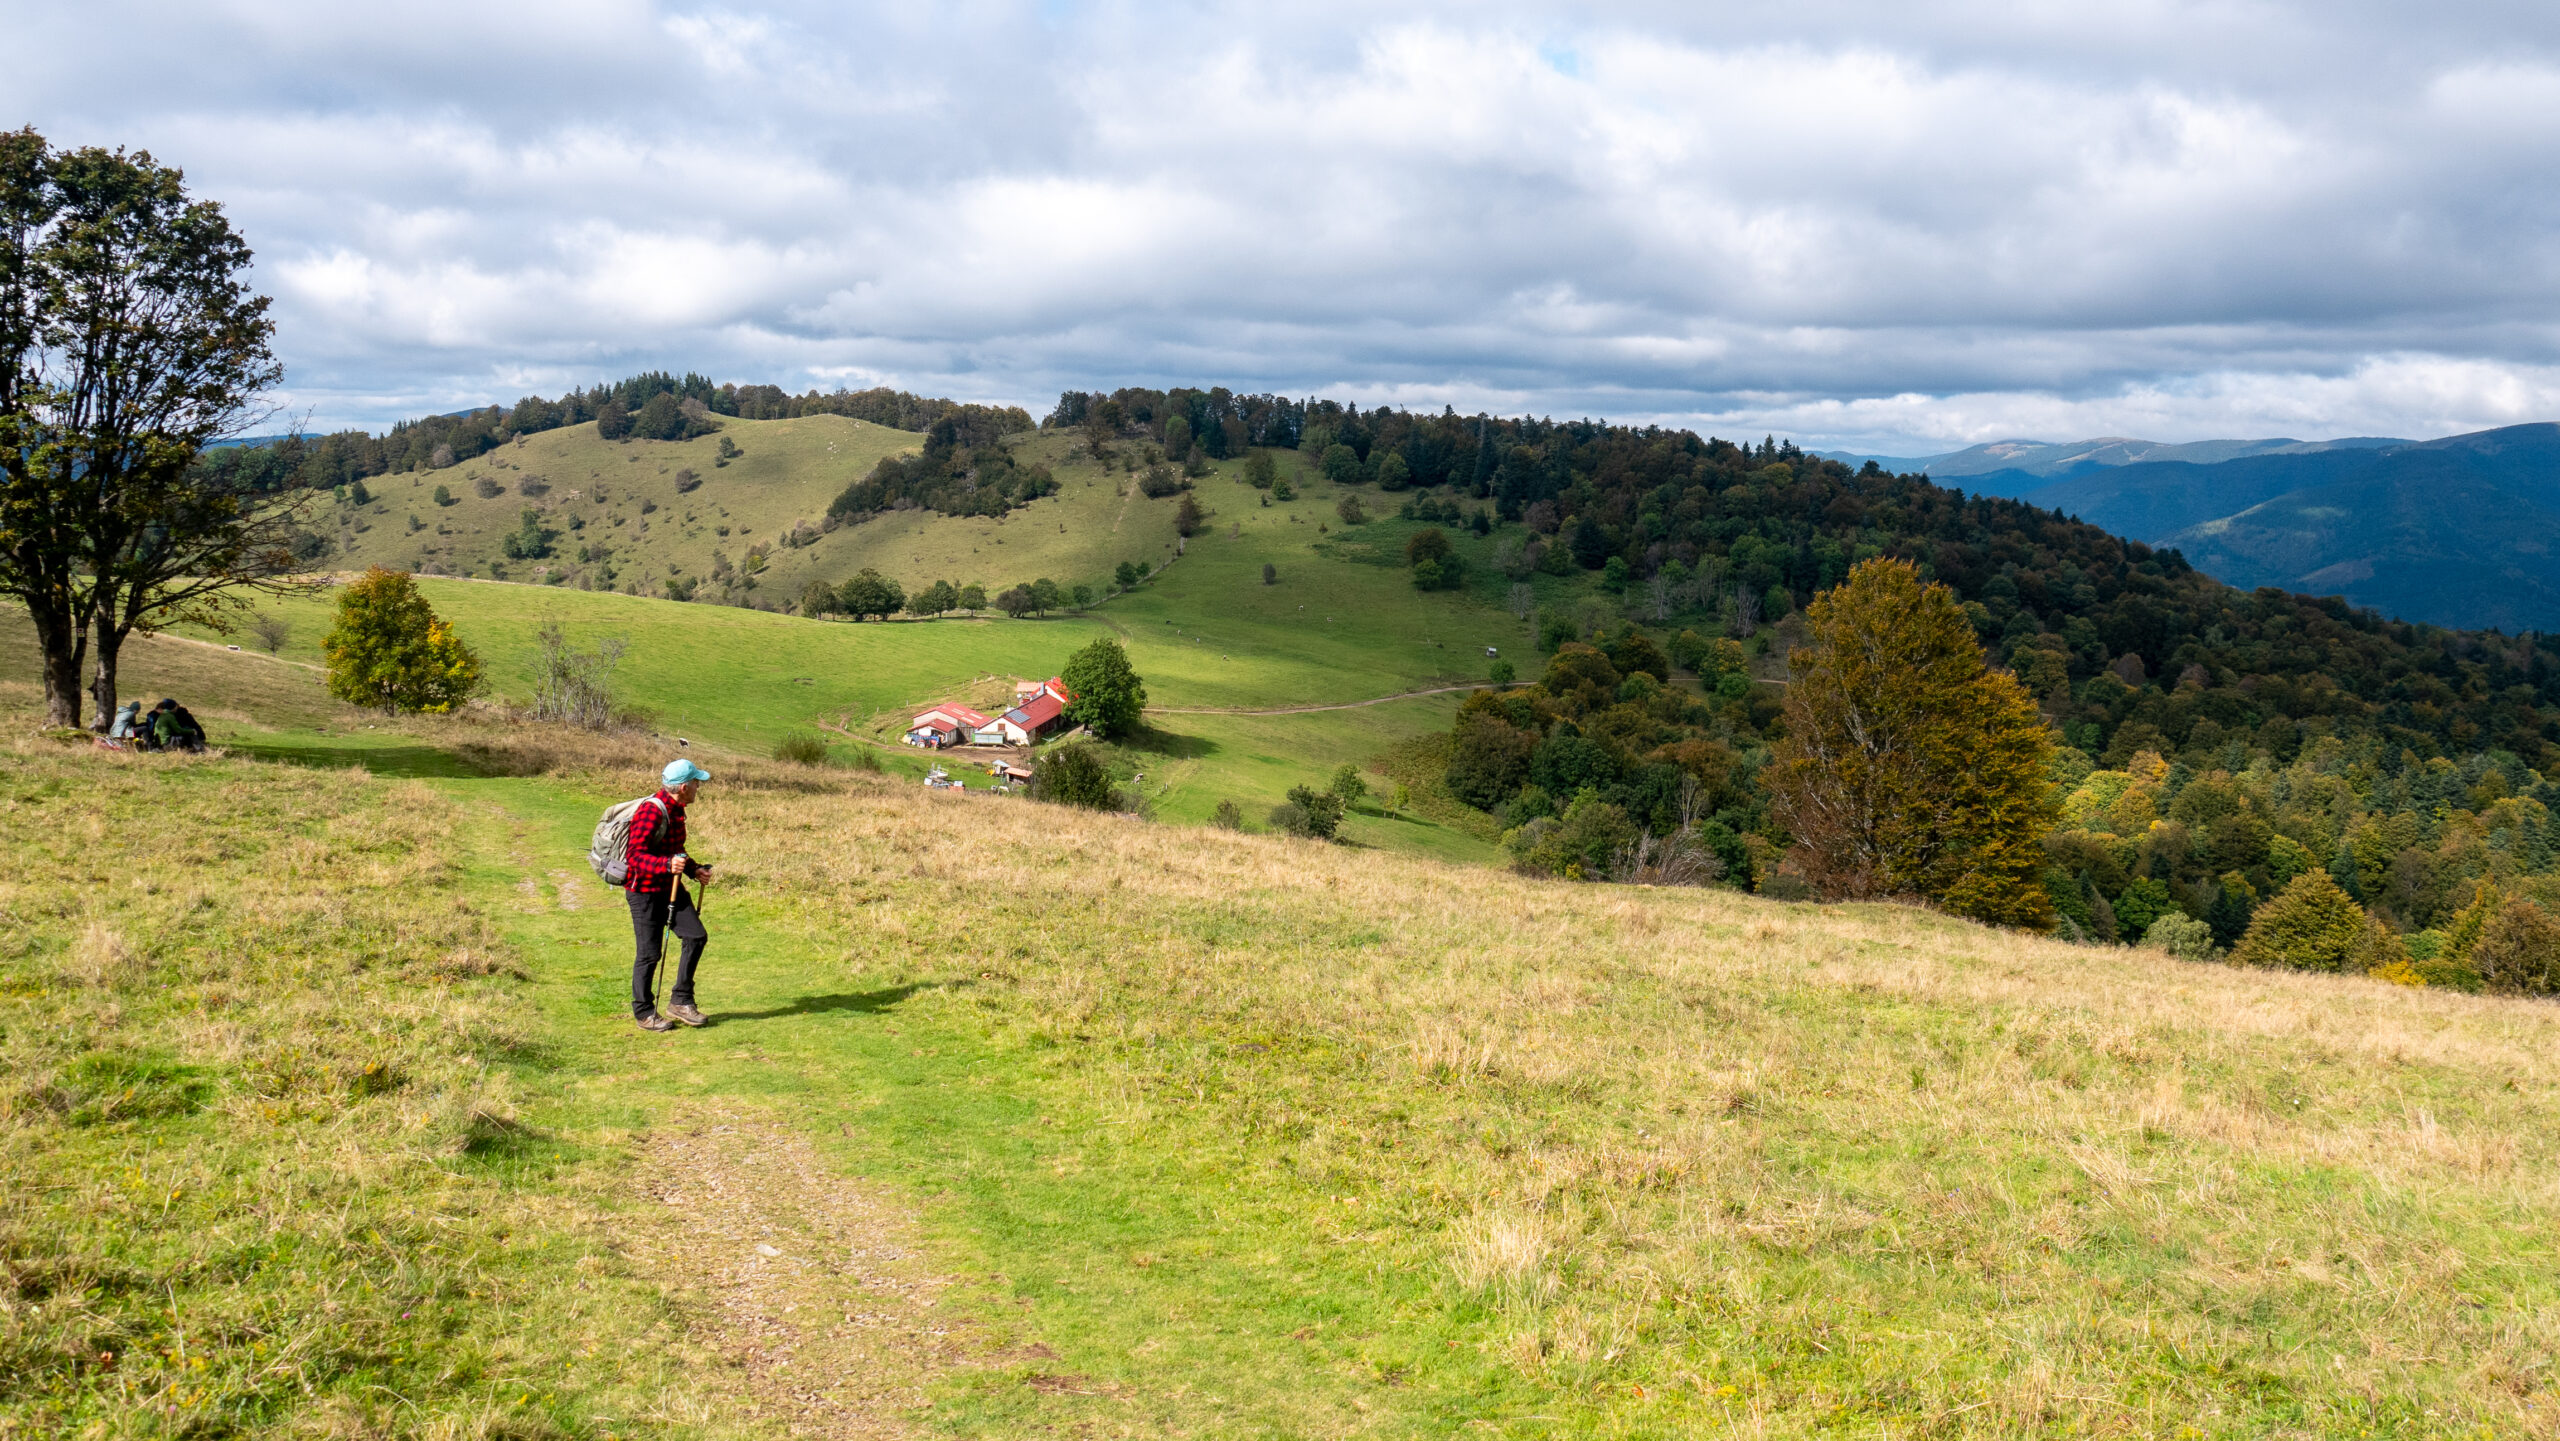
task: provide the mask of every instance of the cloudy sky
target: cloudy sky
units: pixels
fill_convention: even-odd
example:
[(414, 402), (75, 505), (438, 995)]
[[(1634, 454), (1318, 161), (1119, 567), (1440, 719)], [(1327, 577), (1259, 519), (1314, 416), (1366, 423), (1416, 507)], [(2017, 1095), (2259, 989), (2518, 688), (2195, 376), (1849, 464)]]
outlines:
[(2360, 0), (1504, 5), (819, 4), (713, 8), (603, 0), (354, 5), (248, 0), (0, 4), (12, 51), (0, 125), (34, 124), (57, 142), (145, 146), (227, 207), (258, 251), (294, 404), (327, 428), (513, 398), (657, 367), (800, 387), (880, 384), (1045, 409), (1060, 389), (1177, 383), (1666, 423), (1912, 455), (2003, 437), (2440, 435), (2560, 414), (2560, 5)]

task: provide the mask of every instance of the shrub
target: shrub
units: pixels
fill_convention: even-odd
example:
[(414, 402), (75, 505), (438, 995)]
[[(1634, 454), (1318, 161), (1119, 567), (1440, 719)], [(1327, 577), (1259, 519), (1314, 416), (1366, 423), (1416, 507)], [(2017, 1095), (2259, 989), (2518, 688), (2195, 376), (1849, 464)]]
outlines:
[(808, 734), (788, 736), (773, 748), (774, 759), (805, 765), (822, 765), (828, 760), (829, 749), (823, 738)]
[(2520, 898), (2508, 898), (2490, 915), (2468, 957), (2486, 989), (2495, 993), (2517, 995), (2550, 995), (2560, 991), (2560, 923), (2539, 906)]
[(1181, 477), (1169, 466), (1158, 464), (1149, 467), (1140, 479), (1139, 486), (1142, 493), (1149, 498), (1160, 498), (1190, 489), (1189, 481)]
[(673, 475), (674, 486), (679, 494), (689, 493), (696, 489), (701, 482), (697, 472), (689, 468), (680, 468)]
[(531, 498), (538, 498), (548, 493), (551, 487), (548, 481), (542, 477), (529, 475), (520, 478), (516, 487), (519, 494)]
[(1242, 812), (1233, 799), (1225, 799), (1220, 801), (1211, 816), (1210, 821), (1213, 826), (1224, 830), (1241, 832), (1244, 828)]
[(1205, 523), (1205, 515), (1194, 496), (1185, 493), (1176, 512), (1175, 525), (1178, 534), (1187, 538), (1199, 533)]
[(432, 496), (433, 502), (440, 507), (449, 507), (458, 503), (458, 498), (453, 495), (447, 485), (439, 484), (433, 489)]
[(1339, 799), (1347, 809), (1354, 807), (1368, 794), (1367, 783), (1356, 765), (1344, 762), (1333, 774), (1328, 792)]
[[(1303, 785), (1289, 789), (1286, 802), (1303, 815), (1303, 830), (1296, 833), (1319, 839), (1333, 839), (1343, 818), (1345, 808), (1341, 798), (1330, 792), (1320, 792)], [(1275, 825), (1279, 824), (1275, 810)]]
[(1098, 748), (1084, 743), (1072, 743), (1056, 748), (1039, 761), (1031, 786), (1031, 796), (1037, 800), (1095, 810), (1117, 810), (1123, 802)]
[(474, 490), (477, 495), (485, 499), (497, 497), (503, 493), (504, 487), (494, 478), (483, 476), (476, 479), (474, 483)]
[(1257, 489), (1268, 490), (1272, 488), (1277, 478), (1277, 467), (1271, 456), (1266, 452), (1257, 451), (1248, 460), (1245, 467), (1245, 478), (1247, 483)]
[(1282, 502), (1293, 501), (1296, 497), (1296, 492), (1286, 476), (1276, 478), (1269, 492), (1271, 499)]
[(1269, 586), (1276, 584), (1277, 574), (1275, 565), (1267, 561), (1262, 567), (1262, 585)]
[(2208, 961), (2216, 957), (2210, 925), (2179, 911), (2171, 911), (2154, 920), (2143, 933), (2142, 944), (2183, 960)]
[(1276, 831), (1295, 836), (1304, 837), (1310, 835), (1309, 818), (1305, 810), (1294, 803), (1285, 802), (1272, 808), (1267, 817), (1268, 824)]
[(1514, 868), (1522, 873), (1557, 876), (1574, 880), (1601, 880), (1607, 878), (1618, 854), (1638, 841), (1639, 830), (1622, 807), (1587, 794), (1576, 798), (1560, 819), (1535, 818), (1503, 838), (1513, 858)]
[(2315, 870), (2298, 877), (2256, 912), (2231, 956), (2235, 963), (2327, 972), (2349, 970), (2351, 958), (2368, 945), (2366, 915), (2324, 871)]
[(1338, 518), (1347, 526), (1355, 526), (1365, 524), (1369, 517), (1359, 500), (1358, 496), (1346, 494), (1338, 502), (1336, 509)]

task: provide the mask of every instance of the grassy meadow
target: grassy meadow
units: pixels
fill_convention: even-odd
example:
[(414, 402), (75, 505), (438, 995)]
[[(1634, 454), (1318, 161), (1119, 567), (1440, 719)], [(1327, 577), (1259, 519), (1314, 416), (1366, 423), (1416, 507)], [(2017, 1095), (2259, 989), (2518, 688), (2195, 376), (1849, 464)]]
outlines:
[[(2560, 1008), (2052, 944), (1901, 908), (1791, 906), (1728, 893), (1585, 887), (1365, 850), (1079, 813), (711, 751), (694, 849), (718, 859), (700, 1032), (644, 1036), (625, 1017), (628, 923), (580, 859), (597, 808), (641, 788), (659, 749), (477, 719), (391, 722), (332, 707), (285, 663), (161, 641), (149, 656), (218, 715), (303, 708), (291, 727), (212, 759), (119, 756), (31, 737), (32, 689), (10, 679), (0, 962), (0, 1436), (752, 1437), (790, 1434), (1360, 1436), (2555, 1436)], [(787, 1293), (749, 1284), (816, 1241), (736, 1221), (748, 1199), (693, 1170), (721, 1135), (799, 1147), (926, 1271), (923, 1341), (839, 1365), (889, 1308), (840, 1234)]]
[[(1387, 518), (1347, 527), (1336, 510), (1345, 493), (1288, 451), (1277, 455), (1297, 494), (1276, 504), (1244, 482), (1242, 460), (1219, 463), (1195, 483), (1208, 527), (1185, 542), (1174, 532), (1176, 500), (1139, 494), (1129, 453), (1099, 464), (1075, 434), (1030, 434), (1011, 441), (1026, 461), (1050, 465), (1062, 489), (999, 520), (899, 511), (819, 535), (815, 526), (842, 485), (919, 437), (840, 416), (724, 422), (720, 434), (686, 442), (602, 442), (591, 424), (544, 433), (447, 470), (372, 479), (369, 504), (325, 507), (345, 564), (440, 570), (421, 585), (487, 662), (494, 692), (521, 700), (533, 689), (535, 630), (556, 619), (580, 647), (618, 636), (628, 645), (620, 689), (659, 731), (758, 752), (814, 727), (875, 742), (894, 741), (912, 710), (945, 698), (1000, 693), (1009, 678), (1042, 679), (1096, 635), (1121, 638), (1150, 689), (1153, 729), (1123, 757), (1160, 816), (1199, 821), (1228, 799), (1258, 818), (1297, 784), (1320, 784), (1342, 763), (1370, 766), (1448, 728), (1463, 687), (1486, 679), (1492, 646), (1533, 674), (1530, 629), (1508, 609), (1510, 585), (1490, 563), (1499, 540), (1452, 532), (1474, 572), (1459, 592), (1415, 591), (1402, 552), (1417, 524)], [(732, 563), (800, 526), (812, 542), (775, 547), (748, 600), (787, 609), (812, 579), (837, 582), (868, 565), (916, 590), (939, 578), (996, 590), (1042, 577), (1107, 593), (1113, 567), (1135, 559), (1158, 569), (1154, 579), (1083, 612), (1013, 621), (991, 613), (882, 623), (816, 622), (759, 609), (654, 600), (668, 576), (707, 577), (716, 554)], [(1374, 804), (1350, 819), (1358, 842), (1470, 861), (1495, 858), (1484, 817), (1425, 803), (1396, 813)], [(332, 603), (326, 594), (260, 604), (291, 626), (283, 656), (316, 666)], [(551, 562), (504, 561), (497, 547), (527, 506), (540, 510), (560, 552)], [(1588, 576), (1533, 578), (1542, 604), (1598, 605)], [(1401, 498), (1357, 487), (1370, 513), (1391, 512)], [(919, 775), (927, 762), (891, 748), (892, 768)], [(246, 644), (250, 636), (193, 629), (187, 637)], [(725, 468), (714, 464), (722, 437), (743, 452)], [(690, 468), (702, 482), (680, 495), (675, 476)], [(1310, 710), (1417, 694), (1359, 710)], [(611, 557), (577, 562), (581, 547), (606, 547)]]
[[(1340, 764), (1368, 765), (1421, 737), (1445, 733), (1465, 687), (1485, 680), (1492, 645), (1530, 669), (1526, 629), (1491, 595), (1416, 592), (1400, 557), (1411, 523), (1380, 521), (1345, 532), (1333, 514), (1334, 488), (1317, 480), (1292, 504), (1262, 506), (1261, 494), (1224, 470), (1199, 482), (1212, 526), (1171, 557), (1171, 500), (1114, 499), (1161, 530), (1169, 564), (1147, 583), (1083, 613), (1013, 620), (994, 614), (857, 623), (517, 582), (421, 577), (421, 589), (484, 659), (493, 694), (523, 702), (534, 690), (537, 629), (555, 620), (580, 648), (618, 637), (627, 646), (616, 690), (661, 732), (756, 753), (817, 727), (845, 742), (893, 743), (916, 708), (950, 697), (1003, 693), (1005, 680), (1053, 675), (1071, 652), (1101, 635), (1121, 639), (1147, 683), (1154, 715), (1127, 757), (1159, 815), (1198, 821), (1229, 799), (1257, 818), (1296, 784), (1322, 785)], [(1419, 807), (1395, 813), (1374, 804), (1352, 815), (1347, 834), (1357, 842), (1468, 860), (1495, 857), (1481, 817)], [(278, 658), (317, 668), (335, 599), (323, 590), (257, 605), (289, 627)], [(1027, 442), (1052, 452), (1068, 497), (1115, 484), (1056, 436)], [(135, 644), (129, 691), (167, 693), (150, 679), (168, 640)], [(939, 516), (926, 528), (957, 546), (976, 522)], [(921, 774), (926, 760), (893, 744), (880, 753), (901, 773)], [(245, 626), (227, 635), (191, 628), (184, 638), (256, 646)], [(24, 623), (0, 616), (0, 647), (24, 648)], [(887, 517), (839, 531), (811, 551), (900, 518)], [(1044, 500), (1000, 525), (1017, 528), (1057, 500)], [(242, 723), (264, 726), (252, 709), (235, 709)]]

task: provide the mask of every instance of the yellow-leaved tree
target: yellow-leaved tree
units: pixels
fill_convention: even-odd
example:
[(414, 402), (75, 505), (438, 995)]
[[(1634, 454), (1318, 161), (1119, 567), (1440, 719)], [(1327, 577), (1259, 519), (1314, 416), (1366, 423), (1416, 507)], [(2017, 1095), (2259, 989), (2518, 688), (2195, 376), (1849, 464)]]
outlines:
[(2052, 925), (2051, 902), (2039, 879), (2046, 861), (2041, 841), (2058, 814), (2045, 774), (2052, 741), (2034, 702), (2014, 676), (1990, 667), (1954, 594), (1899, 559), (1861, 563), (1804, 613), (1813, 642), (1789, 656), (1793, 674), (1785, 701), (1786, 729), (1767, 777), (1779, 815), (1796, 840), (1793, 858), (1819, 892), (1837, 898), (1918, 897), (1965, 916), (1999, 924), (2043, 928)]
[(330, 692), (351, 703), (394, 711), (446, 712), (467, 699), (481, 684), (480, 661), (435, 612), (407, 573), (376, 567), (345, 588), (339, 599), (336, 623), (324, 644)]

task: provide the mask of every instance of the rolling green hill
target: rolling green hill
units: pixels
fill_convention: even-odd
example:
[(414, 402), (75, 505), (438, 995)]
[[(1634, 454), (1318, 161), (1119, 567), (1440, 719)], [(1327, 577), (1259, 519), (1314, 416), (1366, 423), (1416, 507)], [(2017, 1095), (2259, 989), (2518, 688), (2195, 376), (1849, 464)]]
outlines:
[[(1200, 821), (1225, 799), (1257, 818), (1296, 784), (1320, 785), (1344, 762), (1372, 767), (1382, 790), (1409, 783), (1416, 804), (1397, 814), (1375, 805), (1352, 818), (1349, 835), (1362, 842), (1476, 860), (1492, 858), (1492, 819), (1436, 800), (1439, 743), (1466, 688), (1486, 680), (1492, 646), (1534, 671), (1529, 636), (1490, 557), (1499, 541), (1450, 531), (1474, 572), (1461, 591), (1417, 591), (1402, 552), (1417, 523), (1386, 518), (1346, 527), (1336, 509), (1345, 491), (1282, 452), (1296, 495), (1277, 504), (1243, 481), (1243, 458), (1215, 464), (1191, 492), (1209, 519), (1186, 543), (1174, 533), (1175, 498), (1145, 498), (1126, 469), (1098, 465), (1072, 434), (1034, 434), (1011, 442), (1056, 475), (1061, 490), (999, 520), (898, 511), (822, 533), (817, 522), (845, 482), (916, 436), (825, 414), (783, 421), (723, 420), (742, 456), (715, 467), (718, 440), (601, 442), (592, 424), (547, 432), (446, 470), (373, 478), (368, 503), (338, 502), (347, 563), (418, 569), (429, 598), (485, 658), (494, 695), (524, 703), (534, 692), (536, 629), (556, 620), (580, 649), (618, 637), (627, 647), (616, 690), (660, 732), (755, 754), (808, 729), (879, 746), (893, 767), (920, 774), (926, 758), (893, 744), (916, 707), (949, 697), (1002, 693), (1004, 679), (1045, 677), (1096, 635), (1120, 637), (1150, 689), (1150, 732), (1122, 754), (1161, 817)], [(865, 623), (783, 614), (812, 578), (836, 582), (868, 565), (915, 589), (937, 577), (1000, 588), (1040, 577), (1102, 589), (1124, 559), (1156, 568), (1148, 582), (1082, 612), (1013, 620), (991, 613)], [(655, 599), (667, 575), (708, 575), (715, 551), (738, 567), (747, 549), (797, 525), (815, 540), (776, 551), (741, 606)], [(333, 601), (325, 591), (261, 605), (290, 625), (283, 657), (316, 668)], [(496, 547), (531, 506), (558, 535), (552, 561), (510, 562)], [(1591, 577), (1536, 575), (1530, 588), (1547, 604), (1572, 605), (1593, 594)], [(137, 651), (128, 692), (160, 691), (146, 651)], [(31, 645), (14, 637), (5, 643), (11, 674), (30, 663)], [(690, 467), (702, 483), (679, 495), (675, 475)], [(233, 737), (290, 749), (295, 739)], [(196, 640), (246, 641), (195, 629)]]
[[(838, 583), (867, 565), (915, 586), (937, 577), (999, 586), (1048, 574), (1064, 582), (1102, 580), (1124, 558), (1161, 563), (1172, 551), (1172, 508), (1123, 493), (1127, 480), (1088, 464), (1055, 496), (1001, 519), (947, 517), (927, 511), (892, 512), (861, 524), (829, 527), (825, 513), (839, 492), (887, 455), (916, 450), (922, 439), (911, 433), (831, 414), (784, 420), (722, 419), (720, 433), (688, 441), (602, 440), (593, 423), (542, 432), (450, 468), (379, 476), (364, 482), (371, 501), (358, 505), (344, 489), (317, 517), (339, 546), (338, 563), (656, 595), (671, 577), (697, 581), (702, 599), (720, 596), (765, 608), (792, 608), (812, 579)], [(548, 535), (550, 556), (512, 560), (503, 551), (529, 508)], [(724, 439), (742, 453), (720, 465)]]

